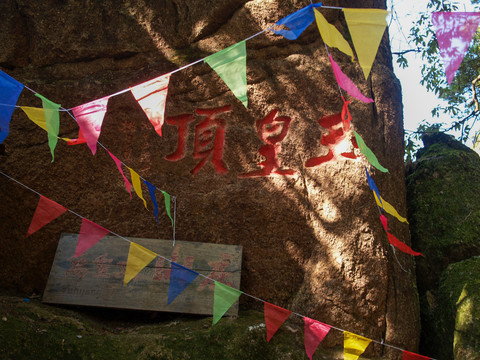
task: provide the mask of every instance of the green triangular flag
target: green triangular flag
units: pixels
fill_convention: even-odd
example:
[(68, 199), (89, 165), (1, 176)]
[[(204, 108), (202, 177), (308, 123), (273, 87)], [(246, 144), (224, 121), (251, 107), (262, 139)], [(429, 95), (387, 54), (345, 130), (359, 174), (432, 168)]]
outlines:
[(39, 97), (42, 101), (45, 116), (46, 124), (46, 128), (48, 135), (48, 141), (52, 156), (52, 163), (54, 160), (54, 151), (58, 141), (59, 125), (59, 111), (58, 111), (61, 106), (60, 104), (57, 104), (47, 99), (36, 92), (35, 96)]
[(229, 309), (233, 304), (238, 299), (242, 292), (238, 290), (216, 281), (215, 282), (214, 298), (213, 317), (213, 324), (214, 326)]
[(246, 45), (244, 40), (236, 44), (207, 57), (204, 61), (218, 74), (239, 100), (240, 100), (246, 108), (248, 104), (247, 91), (246, 64)]
[(171, 220), (172, 224), (172, 228), (174, 226), (173, 219), (171, 215), (171, 209), (170, 211), (171, 205), (171, 196), (166, 192), (162, 190), (160, 191), (163, 193), (165, 201), (165, 206), (167, 214)]
[(371, 149), (368, 148), (363, 139), (358, 133), (354, 131), (356, 141), (360, 150), (365, 156), (371, 165), (372, 165), (379, 170), (383, 172), (389, 172), (388, 169), (384, 168), (379, 162), (377, 158)]

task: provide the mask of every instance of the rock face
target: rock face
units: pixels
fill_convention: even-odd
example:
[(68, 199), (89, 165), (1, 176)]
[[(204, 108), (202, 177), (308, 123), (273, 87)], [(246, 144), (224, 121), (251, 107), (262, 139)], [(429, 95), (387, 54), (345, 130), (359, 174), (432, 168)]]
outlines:
[[(471, 288), (476, 281), (474, 276), (470, 277), (466, 271), (458, 275), (458, 279), (454, 280), (456, 270), (463, 267), (459, 262), (480, 254), (480, 243), (477, 238), (480, 228), (480, 206), (477, 201), (480, 188), (480, 158), (475, 152), (445, 134), (426, 135), (423, 139), (425, 146), (417, 155), (417, 160), (407, 177), (408, 210), (413, 246), (426, 256), (418, 259), (416, 265), (418, 289), (420, 295), (422, 326), (422, 353), (444, 359), (453, 358), (453, 345), (455, 322), (455, 316), (462, 317), (455, 307), (464, 286)], [(462, 337), (461, 330), (454, 335)], [(473, 301), (473, 295), (468, 301)], [(450, 289), (454, 285), (455, 291)]]
[[(386, 174), (374, 170), (361, 155), (357, 160), (339, 156), (334, 160), (315, 166), (306, 166), (309, 159), (326, 155), (330, 149), (320, 143), (329, 130), (318, 125), (321, 118), (339, 113), (343, 105), (319, 31), (312, 25), (294, 42), (267, 31), (247, 42), (248, 109), (244, 108), (209, 65), (200, 63), (171, 75), (166, 111), (171, 123), (164, 126), (162, 138), (157, 135), (130, 92), (110, 98), (99, 141), (115, 155), (151, 183), (176, 197), (176, 238), (182, 240), (243, 245), (242, 290), (257, 297), (343, 329), (414, 351), (418, 342), (418, 313), (412, 257), (398, 253), (398, 263), (411, 272), (404, 272), (394, 258), (381, 224), (373, 196), (367, 185), (364, 167), (367, 166), (381, 193), (403, 215), (406, 211), (403, 159), (403, 131), (400, 86), (393, 73), (387, 33), (382, 40), (370, 77), (366, 81), (358, 64), (334, 49), (330, 50), (335, 60), (365, 95), (375, 98), (374, 105), (354, 101), (350, 106), (354, 127), (390, 173)], [(0, 42), (0, 67), (9, 75), (67, 109), (103, 97), (171, 71), (230, 46), (270, 26), (283, 17), (311, 3), (307, 1), (202, 1), (49, 1), (6, 0), (1, 3)], [(173, 230), (164, 211), (158, 223), (137, 197), (130, 199), (113, 161), (100, 146), (94, 157), (85, 145), (69, 146), (60, 141), (55, 152), (55, 162), (51, 163), (46, 134), (16, 109), (1, 159), (4, 172), (49, 198), (122, 236), (171, 239)], [(2, 179), (1, 263), (1, 286), (42, 292), (61, 232), (79, 232), (80, 219), (67, 213), (26, 239), (25, 235), (39, 196), (6, 179)], [(267, 145), (258, 135), (255, 124), (276, 110), (279, 124), (290, 118), (288, 131), (280, 142), (273, 127), (269, 141), (276, 143), (277, 173), (252, 178), (251, 173), (266, 170), (260, 150)], [(215, 158), (202, 158), (195, 145), (205, 117), (204, 109), (218, 109), (220, 120), (207, 136), (217, 135)], [(66, 113), (61, 115), (60, 136), (75, 138), (79, 127)], [(343, 15), (339, 10), (320, 10), (349, 39)], [(391, 233), (409, 244), (407, 225), (390, 220)], [(17, 104), (41, 107), (39, 99), (25, 89)], [(385, 1), (355, 1), (355, 7), (385, 8)], [(326, 345), (342, 345), (342, 333), (333, 331), (326, 340)], [(181, 114), (192, 119), (182, 139), (178, 121)], [(242, 297), (244, 305), (260, 308), (262, 303)], [(327, 1), (324, 5), (353, 6), (347, 1)], [(379, 345), (371, 346), (375, 354), (386, 350)], [(179, 142), (185, 140), (184, 153)], [(396, 350), (389, 358), (400, 355)]]

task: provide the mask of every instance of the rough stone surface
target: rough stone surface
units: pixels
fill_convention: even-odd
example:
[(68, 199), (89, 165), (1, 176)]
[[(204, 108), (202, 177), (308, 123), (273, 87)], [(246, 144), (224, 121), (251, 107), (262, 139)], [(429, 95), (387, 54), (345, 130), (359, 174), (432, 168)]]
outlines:
[[(446, 304), (440, 293), (443, 289), (440, 281), (441, 275), (447, 266), (480, 254), (480, 243), (477, 238), (480, 228), (480, 206), (478, 202), (478, 194), (480, 190), (480, 159), (478, 154), (447, 135), (440, 133), (426, 136), (423, 139), (425, 146), (417, 155), (417, 160), (409, 171), (407, 183), (408, 216), (411, 226), (412, 244), (426, 256), (417, 258), (416, 266), (418, 290), (420, 297), (422, 325), (422, 333), (421, 348), (422, 352), (440, 358), (453, 358), (453, 329), (455, 318), (455, 312), (452, 307), (459, 297), (461, 293), (447, 293), (448, 301), (453, 301), (453, 304)], [(445, 316), (446, 310), (450, 316)]]
[[(129, 92), (110, 99), (99, 140), (116, 156), (157, 187), (177, 197), (176, 237), (183, 240), (244, 245), (242, 290), (257, 297), (349, 331), (415, 351), (418, 344), (419, 324), (412, 256), (397, 253), (399, 263), (410, 272), (404, 272), (397, 263), (382, 228), (373, 196), (366, 183), (365, 164), (383, 195), (403, 215), (406, 211), (403, 159), (403, 130), (400, 85), (393, 73), (387, 32), (383, 39), (369, 78), (365, 80), (359, 65), (332, 48), (332, 56), (363, 93), (376, 99), (373, 105), (354, 101), (350, 106), (354, 127), (390, 173), (381, 173), (370, 167), (362, 156), (356, 160), (341, 158), (316, 167), (305, 167), (306, 160), (326, 154), (329, 149), (319, 143), (326, 130), (319, 127), (319, 118), (340, 112), (342, 104), (324, 46), (313, 24), (296, 42), (267, 32), (247, 42), (248, 109), (244, 108), (212, 70), (203, 63), (172, 74), (166, 112), (169, 117), (232, 104), (233, 111), (223, 116), (226, 122), (223, 158), (228, 174), (218, 174), (210, 159), (194, 177), (190, 172), (200, 160), (193, 157), (195, 128), (203, 118), (195, 114), (187, 136), (185, 156), (176, 162), (165, 159), (178, 148), (178, 127), (165, 124), (162, 137), (158, 136)], [(4, 0), (0, 5), (0, 45), (0, 69), (53, 101), (70, 108), (149, 80), (213, 53), (267, 28), (284, 16), (311, 3), (307, 1), (219, 1), (53, 1)], [(160, 223), (156, 225), (149, 200), (149, 212), (135, 195), (130, 199), (114, 163), (101, 147), (93, 157), (85, 145), (70, 147), (60, 142), (56, 149), (55, 160), (52, 164), (45, 134), (16, 109), (1, 158), (2, 170), (45, 196), (122, 236), (171, 239), (169, 220), (161, 210)], [(6, 179), (1, 179), (1, 286), (39, 292), (43, 290), (61, 232), (79, 232), (80, 219), (67, 213), (28, 238), (24, 238), (39, 196)], [(253, 124), (275, 109), (293, 121), (277, 155), (283, 168), (295, 170), (295, 175), (242, 178), (238, 175), (260, 169), (262, 143)], [(323, 8), (324, 15), (349, 39), (342, 12)], [(75, 138), (78, 130), (74, 120), (62, 113), (60, 135)], [(390, 218), (391, 233), (409, 244), (409, 227)], [(19, 105), (40, 106), (39, 100), (26, 89), (19, 98)], [(354, 6), (385, 8), (385, 1), (356, 1)], [(336, 332), (325, 345), (342, 345), (342, 333)], [(261, 309), (261, 303), (242, 296), (242, 304)], [(325, 1), (326, 6), (353, 6), (349, 1)], [(372, 344), (370, 354), (388, 350)], [(400, 355), (393, 351), (391, 359)]]
[(466, 359), (480, 359), (480, 271), (480, 257), (476, 257), (459, 262), (449, 265), (442, 274), (439, 287), (438, 298), (434, 312), (435, 318), (437, 324), (438, 348), (437, 357), (444, 359), (453, 359), (457, 360)]

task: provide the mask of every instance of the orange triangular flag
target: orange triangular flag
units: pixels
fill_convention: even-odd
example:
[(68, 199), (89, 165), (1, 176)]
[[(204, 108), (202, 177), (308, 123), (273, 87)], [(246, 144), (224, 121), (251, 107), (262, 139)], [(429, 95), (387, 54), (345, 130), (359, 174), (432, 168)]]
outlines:
[(27, 233), (27, 237), (29, 236), (47, 224), (55, 219), (66, 211), (68, 210), (61, 205), (41, 195), (40, 194), (40, 198)]
[(288, 310), (266, 302), (264, 304), (264, 310), (265, 320), (267, 331), (267, 342), (269, 342), (273, 336), (280, 327), (286, 320), (292, 312)]
[(343, 10), (359, 62), (366, 80), (367, 79), (371, 69), (374, 60), (376, 56), (379, 45), (385, 31), (387, 24), (386, 18), (389, 13), (387, 10), (379, 9), (360, 9), (344, 8)]
[(130, 281), (158, 255), (155, 253), (133, 242), (131, 242), (128, 255), (125, 273), (124, 282), (124, 287)]
[(170, 74), (166, 74), (131, 88), (130, 89), (133, 95), (143, 110), (154, 127), (158, 135), (162, 136), (162, 131), (161, 131), (164, 121), (164, 115), (167, 95), (170, 76)]

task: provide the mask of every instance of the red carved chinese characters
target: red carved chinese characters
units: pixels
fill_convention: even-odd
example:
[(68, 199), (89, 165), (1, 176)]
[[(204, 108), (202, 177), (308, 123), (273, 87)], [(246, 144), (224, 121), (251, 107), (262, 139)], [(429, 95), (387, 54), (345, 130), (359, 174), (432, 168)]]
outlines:
[(186, 143), (188, 136), (188, 131), (189, 123), (194, 122), (194, 116), (191, 114), (184, 114), (179, 116), (171, 117), (166, 117), (166, 123), (170, 125), (178, 126), (178, 141), (177, 150), (172, 154), (166, 156), (165, 159), (172, 161), (177, 161), (181, 159), (185, 156), (186, 147)]
[[(226, 121), (220, 115), (231, 112), (233, 108), (231, 104), (226, 106), (210, 109), (196, 109), (195, 114), (206, 117), (198, 123), (195, 128), (194, 152), (193, 157), (200, 160), (191, 172), (193, 175), (197, 174), (210, 158), (210, 160), (218, 174), (225, 174), (229, 171), (223, 161), (223, 150), (225, 141)], [(172, 154), (165, 157), (170, 161), (177, 161), (185, 157), (186, 147), (186, 143), (188, 136), (188, 126), (194, 119), (193, 114), (186, 114), (178, 116), (166, 118), (166, 124), (178, 126), (178, 141), (177, 150)]]
[[(207, 277), (223, 283), (224, 284), (232, 287), (233, 283), (227, 280), (231, 277), (231, 272), (226, 272), (226, 268), (230, 265), (231, 261), (232, 255), (223, 252), (222, 256), (222, 260), (218, 261), (214, 261), (208, 262), (208, 265), (212, 267), (213, 270), (207, 275)], [(202, 290), (207, 287), (213, 290), (214, 288), (214, 282), (208, 279), (204, 279), (202, 283), (199, 285), (198, 290)]]
[(86, 258), (81, 257), (72, 259), (71, 264), (72, 266), (66, 271), (65, 275), (66, 277), (70, 276), (74, 276), (78, 278), (78, 279), (82, 279), (87, 275), (88, 271), (87, 266), (86, 268), (87, 262)]
[(256, 128), (259, 136), (265, 144), (258, 151), (266, 159), (258, 164), (262, 169), (239, 175), (240, 178), (269, 176), (273, 174), (284, 175), (294, 175), (296, 171), (292, 170), (281, 169), (281, 165), (277, 157), (277, 156), (281, 149), (280, 143), (285, 137), (288, 131), (291, 120), (291, 118), (283, 116), (281, 117), (275, 117), (279, 110), (272, 110), (267, 116), (256, 121)]
[[(353, 151), (342, 151), (347, 149), (344, 145), (342, 148), (341, 144), (348, 145), (346, 139), (346, 134), (344, 131), (344, 114), (335, 114), (323, 117), (318, 121), (321, 126), (328, 130), (327, 133), (323, 134), (320, 141), (321, 145), (328, 146), (329, 152), (325, 155), (308, 159), (305, 163), (305, 167), (312, 167), (317, 166), (337, 158), (338, 155), (347, 158), (354, 159), (357, 157)], [(357, 147), (355, 142), (353, 142), (354, 147)]]
[(96, 272), (94, 276), (94, 277), (101, 278), (109, 278), (108, 272), (109, 268), (109, 265), (112, 263), (113, 259), (109, 259), (107, 258), (107, 254), (104, 254), (94, 259), (93, 263), (96, 265)]

